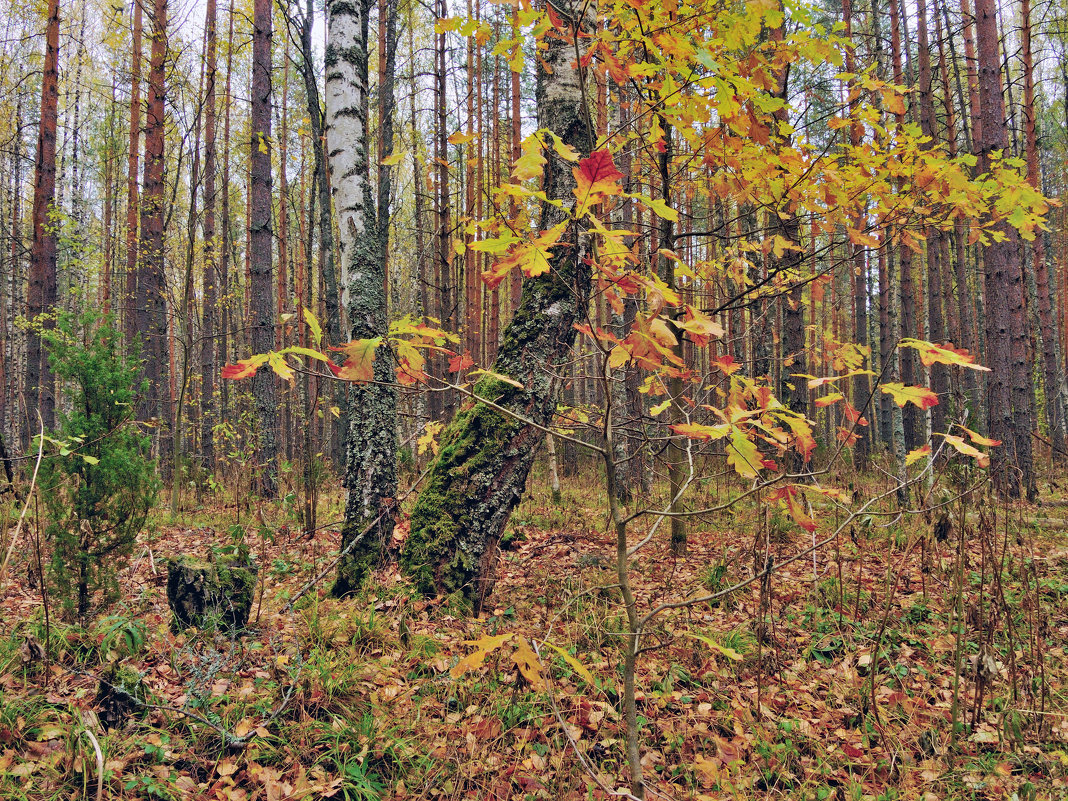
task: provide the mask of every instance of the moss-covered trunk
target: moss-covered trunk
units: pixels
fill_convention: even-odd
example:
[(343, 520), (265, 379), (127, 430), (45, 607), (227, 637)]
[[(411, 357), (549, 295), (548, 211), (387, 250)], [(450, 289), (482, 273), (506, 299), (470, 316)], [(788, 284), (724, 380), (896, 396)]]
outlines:
[[(442, 436), (440, 451), (411, 515), (411, 531), (401, 555), (401, 568), (415, 579), (419, 590), (428, 594), (461, 594), (477, 613), (493, 588), (498, 541), (522, 493), (539, 443), (555, 412), (561, 374), (574, 341), (576, 319), (585, 312), (590, 286), (590, 273), (576, 225), (571, 226), (555, 250), (550, 272), (525, 281), (518, 310), (505, 331), (492, 371), (520, 383), (521, 387), (488, 375), (475, 386), (475, 395), (523, 419), (517, 419), (483, 401), (466, 400)], [(549, 38), (537, 76), (538, 125), (553, 131), (580, 154), (590, 153), (594, 137), (583, 96), (581, 74), (575, 62), (575, 14), (555, 2), (553, 7), (568, 28)], [(574, 203), (572, 165), (547, 148), (543, 188), (549, 198)], [(545, 205), (540, 227), (545, 230), (564, 219), (566, 211)]]

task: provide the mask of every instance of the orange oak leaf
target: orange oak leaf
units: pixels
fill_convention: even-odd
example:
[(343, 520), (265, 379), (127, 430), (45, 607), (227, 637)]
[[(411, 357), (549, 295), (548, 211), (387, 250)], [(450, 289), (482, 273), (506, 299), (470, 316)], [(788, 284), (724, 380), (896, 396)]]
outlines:
[(449, 365), (448, 368), (449, 372), (460, 372), (473, 366), (474, 362), (469, 353), (464, 353), (464, 354), (452, 357), (449, 361)]
[(589, 207), (601, 201), (604, 197), (620, 194), (622, 190), (619, 181), (624, 177), (615, 166), (611, 153), (606, 148), (595, 152), (580, 161), (577, 167), (572, 169), (577, 185), (573, 191), (578, 201), (574, 215), (580, 217), (585, 214)]

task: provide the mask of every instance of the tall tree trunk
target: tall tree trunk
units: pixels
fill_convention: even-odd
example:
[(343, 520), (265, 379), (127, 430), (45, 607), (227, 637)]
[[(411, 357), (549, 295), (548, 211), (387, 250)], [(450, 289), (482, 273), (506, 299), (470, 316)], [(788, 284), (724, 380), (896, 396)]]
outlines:
[[(220, 306), (218, 349), (219, 361), (224, 363), (229, 361), (230, 347), (230, 332), (233, 304), (232, 281), (230, 274), (230, 267), (232, 260), (232, 228), (230, 216), (230, 172), (231, 94), (234, 32), (234, 1), (230, 0), (228, 11), (228, 23), (226, 73), (223, 102), (223, 143), (220, 188), (221, 197), (220, 208), (222, 227), (222, 234), (220, 238), (219, 283), (223, 300)], [(219, 409), (222, 416), (229, 410), (229, 396), (228, 385), (225, 381), (220, 383)]]
[[(684, 485), (687, 470), (685, 450), (679, 445), (680, 438), (672, 437), (664, 453), (667, 461), (670, 498), (670, 511), (677, 514), (683, 511), (680, 495)], [(668, 207), (672, 206), (672, 175), (674, 151), (673, 128), (661, 115), (659, 122), (663, 135), (662, 147), (657, 159), (661, 198)], [(673, 555), (680, 556), (686, 554), (687, 538), (686, 517), (674, 516), (670, 520), (670, 544)], [(685, 421), (679, 406), (683, 403), (683, 381), (681, 376), (672, 376), (668, 381), (668, 390), (673, 401), (670, 411), (670, 422), (676, 424)], [(659, 247), (673, 253), (676, 245), (674, 224), (669, 218), (661, 217), (658, 229)], [(676, 289), (676, 278), (673, 260), (661, 255), (658, 260), (660, 277), (671, 290)], [(679, 336), (673, 350), (677, 357), (683, 358), (683, 329), (676, 329)], [(681, 308), (676, 307), (675, 319), (681, 318)]]
[[(941, 344), (945, 339), (945, 328), (942, 310), (942, 272), (943, 232), (935, 226), (927, 226), (926, 231), (928, 329), (925, 337), (930, 341)], [(931, 63), (928, 32), (926, 0), (918, 0), (918, 68), (921, 132), (932, 141), (923, 147), (930, 148), (938, 137), (933, 88), (933, 75)], [(930, 387), (939, 397), (939, 403), (930, 409), (931, 429), (936, 432), (946, 433), (949, 386), (948, 366), (934, 363), (930, 369)]]
[[(913, 251), (900, 235), (896, 238), (898, 243), (900, 298), (896, 300), (900, 310), (899, 325), (900, 337), (913, 337), (918, 333), (914, 279)], [(895, 84), (902, 85), (906, 81), (902, 66), (903, 49), (901, 32), (905, 26), (902, 0), (890, 0), (892, 65)], [(910, 403), (902, 412), (904, 420), (905, 444), (906, 450), (916, 448), (924, 438), (920, 433), (920, 417), (918, 408)], [(917, 384), (916, 361), (913, 349), (906, 349), (898, 354), (901, 380), (907, 385)], [(905, 116), (904, 112), (896, 114), (896, 124), (899, 130), (905, 125)], [(898, 192), (904, 192), (904, 177), (897, 180)], [(907, 49), (908, 40), (906, 35), (904, 43)]]
[[(475, 364), (482, 364), (480, 349), (482, 338), (481, 324), (482, 316), (482, 280), (477, 264), (477, 252), (468, 247), (465, 251), (463, 263), (464, 277), (464, 349)], [(473, 135), (475, 131), (475, 37), (467, 37), (467, 75), (466, 134)], [(465, 204), (464, 215), (471, 220), (478, 219), (475, 210), (475, 159), (472, 152), (475, 147), (481, 148), (481, 142), (476, 139), (466, 144), (465, 172)], [(470, 246), (474, 240), (474, 234), (465, 234), (466, 245)], [(468, 17), (473, 18), (472, 2), (467, 0)]]
[[(953, 268), (952, 272), (956, 279), (957, 333), (954, 342), (978, 356), (973, 331), (972, 305), (966, 265), (968, 250), (966, 243), (964, 222), (958, 218), (954, 220), (954, 229), (951, 244)], [(955, 159), (958, 154), (956, 116), (952, 95), (949, 90), (950, 80), (944, 45), (942, 17), (936, 14), (936, 37), (938, 41), (939, 69), (943, 83), (946, 117), (946, 138), (950, 157)], [(962, 396), (957, 408), (958, 414), (964, 405), (970, 403), (974, 406), (977, 383), (974, 370), (963, 370), (954, 375), (954, 393)], [(958, 79), (956, 83), (962, 111), (961, 119), (967, 136), (967, 108), (959, 80), (959, 70), (955, 70)], [(946, 286), (947, 310), (951, 304), (952, 284), (947, 270)], [(952, 36), (948, 36), (948, 42), (953, 54)], [(962, 388), (960, 384), (961, 379), (960, 372), (964, 372)], [(943, 14), (947, 13), (946, 7), (942, 7)]]
[[(994, 482), (1001, 491), (1013, 496), (1024, 494), (1032, 500), (1036, 492), (1032, 460), (1031, 434), (1033, 425), (1032, 391), (1027, 350), (1027, 337), (1021, 252), (1019, 234), (1007, 223), (1001, 222), (997, 229), (1002, 235), (1001, 241), (991, 240), (984, 248), (986, 299), (986, 337), (990, 372), (987, 396), (990, 436), (1003, 442), (1003, 447), (994, 449), (991, 464)], [(994, 153), (1008, 147), (1004, 99), (1002, 94), (996, 7), (994, 0), (976, 0), (976, 33), (979, 74), (979, 96), (982, 121), (981, 136), (978, 140), (981, 170), (985, 173), (991, 167)]]
[[(1049, 270), (1047, 262), (1044, 233), (1037, 230), (1032, 246), (1041, 341), (1046, 413), (1053, 450), (1053, 460), (1064, 463), (1066, 442), (1064, 398), (1065, 392), (1064, 377), (1059, 368), (1057, 328), (1055, 324), (1051, 299)], [(1021, 0), (1022, 46), (1024, 89), (1023, 109), (1028, 182), (1037, 189), (1041, 188), (1034, 91), (1034, 69), (1032, 47), (1031, 0)]]
[(169, 340), (166, 298), (164, 237), (164, 212), (165, 62), (167, 50), (167, 0), (155, 0), (152, 16), (152, 34), (145, 125), (144, 171), (140, 203), (140, 229), (136, 304), (138, 328), (142, 335), (145, 376), (149, 385), (147, 398), (141, 409), (141, 420), (154, 418), (159, 422), (156, 430), (160, 463), (166, 471), (170, 466), (168, 461), (171, 408), (167, 366), (169, 362)]
[[(868, 343), (868, 319), (867, 315), (868, 295), (864, 246), (858, 242), (850, 243), (853, 278), (854, 316), (854, 337), (856, 344), (864, 348)], [(858, 438), (853, 450), (854, 465), (860, 471), (868, 470), (871, 453), (871, 433), (874, 425), (865, 430), (855, 426)], [(853, 378), (853, 404), (860, 411), (871, 391), (868, 376), (858, 375)], [(852, 41), (852, 0), (842, 0), (845, 38)], [(850, 147), (855, 151), (860, 147), (863, 131), (862, 123), (854, 122), (850, 127)], [(855, 55), (853, 48), (846, 48), (846, 72), (856, 73)], [(849, 108), (851, 117), (859, 111), (859, 97), (855, 96), (851, 82), (849, 94)], [(858, 213), (854, 218), (853, 227), (859, 230), (866, 224), (864, 214)], [(868, 414), (869, 419), (874, 419), (874, 408)]]
[[(249, 324), (253, 353), (267, 353), (275, 344), (274, 328), (275, 316), (272, 286), (272, 239), (271, 112), (272, 108), (271, 47), (273, 28), (271, 0), (255, 0), (253, 10), (253, 38), (251, 98), (250, 217), (250, 247)], [(270, 370), (260, 370), (253, 378), (252, 388), (259, 424), (259, 489), (265, 497), (274, 497), (277, 492), (277, 422), (278, 418), (276, 378)]]
[[(381, 256), (379, 227), (369, 169), (368, 94), (368, 58), (369, 0), (332, 0), (328, 4), (328, 29), (326, 107), (327, 139), (332, 170), (331, 186), (338, 222), (343, 301), (348, 311), (352, 341), (386, 336), (389, 327), (384, 264)], [(393, 360), (388, 346), (377, 349), (373, 365), (375, 382), (351, 387), (345, 485), (348, 491), (341, 547), (347, 554), (340, 564), (333, 592), (339, 596), (358, 590), (369, 570), (377, 563), (393, 532), (396, 488), (396, 415), (397, 403)]]
[[(56, 161), (56, 134), (58, 122), (58, 80), (59, 12), (58, 0), (48, 0), (45, 53), (42, 82), (40, 116), (34, 178), (33, 224), (27, 315), (34, 323), (27, 334), (27, 374), (28, 412), (32, 419), (39, 412), (45, 428), (51, 430), (55, 423), (55, 380), (42, 344), (40, 329), (54, 328), (54, 319), (37, 319), (39, 315), (53, 313), (57, 298), (57, 242), (51, 216), (55, 203)], [(37, 420), (30, 419), (30, 429), (37, 429)]]
[[(796, 213), (784, 211), (770, 213), (768, 226), (790, 244), (791, 248), (775, 259), (774, 270), (794, 285), (782, 299), (783, 316), (781, 341), (782, 351), (780, 382), (780, 399), (791, 410), (803, 416), (808, 412), (808, 390), (805, 380), (792, 378), (791, 374), (807, 372), (806, 365), (802, 268), (804, 252), (801, 247), (800, 221)], [(785, 104), (773, 113), (777, 126), (776, 136), (784, 148), (790, 148), (788, 100), (789, 96), (789, 71), (783, 68), (777, 78), (777, 94)], [(798, 474), (803, 468), (799, 452), (790, 449), (785, 457), (786, 470)], [(784, 32), (781, 24), (770, 32), (770, 37), (776, 41), (782, 41)]]
[[(436, 38), (435, 59), (435, 128), (437, 203), (436, 208), (437, 242), (436, 275), (439, 300), (439, 316), (445, 330), (455, 333), (459, 330), (457, 295), (459, 288), (455, 286), (452, 241), (451, 202), (448, 133), (448, 118), (446, 82), (449, 71), (446, 48), (446, 34), (443, 30)], [(434, 394), (442, 403), (441, 417), (446, 420), (452, 416), (455, 405), (454, 393), (450, 390)], [(443, 18), (447, 16), (447, 0), (437, 0), (437, 14)]]
[[(307, 0), (300, 26), (301, 60), (300, 67), (305, 89), (311, 126), (315, 181), (314, 186), (318, 201), (318, 226), (320, 241), (319, 255), (324, 286), (325, 327), (328, 343), (338, 345), (346, 340), (342, 330), (341, 299), (335, 261), (335, 251), (330, 184), (325, 146), (324, 111), (319, 91), (312, 46), (312, 35), (314, 19), (314, 1)], [(338, 470), (343, 468), (342, 437), (336, 436), (331, 439), (330, 456)], [(347, 419), (345, 405), (346, 389), (343, 385), (331, 384), (335, 405), (343, 410), (342, 427)]]
[[(477, 400), (465, 402), (442, 436), (441, 448), (411, 515), (411, 531), (401, 556), (402, 569), (414, 577), (420, 591), (427, 593), (460, 593), (477, 611), (493, 588), (498, 540), (525, 487), (527, 475), (544, 434), (541, 429), (508, 416)], [(525, 281), (520, 305), (506, 329), (492, 370), (522, 385), (516, 386), (488, 375), (475, 386), (475, 394), (544, 427), (550, 423), (555, 412), (559, 387), (555, 376), (562, 374), (575, 339), (574, 322), (586, 307), (591, 279), (576, 225), (571, 225), (556, 249), (550, 271)], [(537, 76), (538, 127), (556, 131), (577, 152), (588, 154), (595, 138), (592, 122), (585, 114), (582, 82), (573, 47), (579, 35), (569, 30), (548, 40), (539, 60)], [(548, 198), (574, 203), (572, 165), (547, 149), (543, 186)], [(545, 204), (539, 228), (546, 229), (566, 218), (561, 210)], [(553, 6), (569, 28), (589, 27), (566, 7)]]
[(203, 242), (203, 293), (202, 297), (200, 371), (201, 375), (200, 415), (202, 460), (208, 476), (215, 473), (215, 462), (213, 430), (217, 419), (216, 374), (216, 308), (218, 300), (216, 287), (217, 249), (215, 224), (216, 202), (216, 139), (217, 5), (216, 0), (206, 0), (206, 46), (205, 105), (203, 196), (204, 211), (202, 224)]
[(123, 300), (123, 329), (126, 336), (126, 347), (127, 353), (138, 335), (137, 294), (138, 196), (138, 165), (141, 147), (141, 3), (136, 0), (133, 4), (133, 52), (130, 63), (130, 139), (126, 167), (126, 294)]

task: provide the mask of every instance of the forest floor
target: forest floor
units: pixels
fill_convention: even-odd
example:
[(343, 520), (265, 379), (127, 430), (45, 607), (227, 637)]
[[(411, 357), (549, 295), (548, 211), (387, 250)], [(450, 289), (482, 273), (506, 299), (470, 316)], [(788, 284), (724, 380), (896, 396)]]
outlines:
[[(328, 599), (329, 577), (286, 612), (285, 603), (330, 564), (339, 536), (330, 528), (309, 539), (299, 533), (283, 507), (264, 507), (258, 518), (232, 505), (205, 502), (170, 526), (159, 512), (120, 581), (124, 600), (85, 628), (44, 616), (31, 543), (17, 547), (10, 578), (0, 592), (0, 799), (57, 799), (598, 799), (625, 785), (626, 769), (619, 701), (623, 619), (615, 587), (614, 548), (595, 483), (566, 482), (562, 504), (552, 504), (541, 478), (513, 517), (511, 548), (503, 552), (492, 610), (473, 620), (439, 600), (418, 599), (393, 569), (382, 570), (362, 596), (342, 601)], [(937, 541), (932, 519), (880, 517), (859, 521), (828, 546), (720, 600), (662, 615), (648, 632), (637, 672), (642, 758), (650, 798), (953, 799), (1068, 798), (1068, 538), (1034, 526), (1033, 517), (1058, 517), (1054, 510), (972, 503), (965, 531)], [(717, 591), (751, 575), (771, 555), (779, 562), (812, 544), (812, 537), (757, 500), (707, 523), (692, 523), (687, 556), (672, 557), (663, 530), (637, 557), (632, 571), (642, 607)], [(209, 631), (173, 632), (167, 603), (165, 556), (224, 546), (236, 531), (246, 537), (263, 577), (248, 632), (234, 639)], [(111, 730), (101, 726), (98, 681), (116, 661), (140, 673), (148, 703)], [(331, 498), (320, 507), (320, 520), (338, 519), (339, 499)], [(827, 511), (819, 532), (834, 531), (834, 511)]]

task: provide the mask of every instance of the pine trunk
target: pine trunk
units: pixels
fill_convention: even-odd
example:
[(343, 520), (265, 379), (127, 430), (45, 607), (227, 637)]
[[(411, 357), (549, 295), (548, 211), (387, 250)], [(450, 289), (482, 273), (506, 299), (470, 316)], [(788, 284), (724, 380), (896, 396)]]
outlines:
[(215, 465), (213, 428), (217, 420), (215, 387), (217, 358), (215, 348), (217, 291), (216, 286), (216, 253), (217, 249), (215, 225), (216, 201), (216, 102), (217, 45), (216, 26), (217, 9), (216, 0), (206, 0), (206, 24), (205, 129), (203, 190), (204, 215), (202, 223), (203, 243), (203, 294), (202, 299), (200, 357), (201, 391), (200, 403), (201, 451), (204, 468), (209, 476), (214, 474)]
[[(271, 165), (271, 120), (272, 98), (271, 69), (271, 44), (273, 33), (272, 0), (255, 0), (253, 11), (250, 168), (249, 324), (252, 350), (256, 353), (265, 353), (275, 347), (272, 254), (273, 243), (271, 205), (272, 182)], [(259, 490), (266, 498), (277, 495), (277, 399), (276, 378), (270, 370), (259, 370), (253, 378), (252, 390), (259, 424)]]
[[(1051, 298), (1049, 268), (1047, 262), (1044, 233), (1037, 230), (1032, 247), (1041, 341), (1046, 413), (1054, 461), (1065, 462), (1066, 452), (1065, 410), (1063, 404), (1065, 393), (1064, 379), (1059, 367), (1057, 328), (1054, 319)], [(1031, 6), (1030, 0), (1021, 0), (1022, 50), (1024, 76), (1024, 98), (1023, 107), (1028, 181), (1037, 189), (1041, 188), (1036, 121), (1032, 43)]]
[[(943, 233), (936, 226), (928, 226), (926, 232), (928, 329), (926, 335), (927, 340), (940, 344), (945, 340), (945, 325), (942, 310), (942, 273)], [(933, 89), (933, 78), (928, 37), (927, 13), (925, 0), (918, 0), (918, 67), (921, 132), (932, 140), (924, 147), (930, 147), (938, 138)], [(949, 386), (948, 366), (934, 363), (930, 369), (930, 389), (939, 396), (939, 403), (930, 409), (931, 429), (936, 432), (946, 433)]]
[(154, 418), (158, 421), (157, 435), (159, 462), (166, 470), (169, 466), (170, 434), (172, 406), (167, 367), (170, 355), (166, 299), (167, 295), (164, 246), (165, 88), (167, 41), (167, 0), (156, 0), (152, 17), (152, 36), (145, 124), (144, 172), (140, 202), (140, 229), (136, 301), (137, 322), (142, 338), (142, 355), (149, 387), (146, 402), (142, 407), (142, 420)]
[(41, 109), (34, 177), (33, 232), (27, 305), (27, 317), (34, 322), (27, 335), (27, 372), (28, 410), (31, 430), (37, 430), (39, 423), (35, 418), (38, 411), (45, 430), (51, 430), (55, 423), (55, 381), (42, 343), (40, 328), (51, 329), (55, 320), (36, 319), (39, 315), (51, 313), (55, 308), (57, 297), (57, 244), (51, 216), (55, 202), (56, 170), (56, 136), (58, 121), (58, 85), (59, 7), (58, 0), (49, 0), (47, 13), (46, 42), (41, 94)]
[[(1033, 423), (1032, 392), (1026, 340), (1027, 335), (1020, 239), (1018, 232), (1003, 221), (996, 229), (1002, 234), (1001, 242), (992, 239), (983, 250), (986, 294), (986, 337), (989, 368), (987, 400), (990, 436), (1003, 442), (1002, 447), (993, 450), (991, 467), (994, 484), (1007, 495), (1034, 497), (1036, 492), (1032, 460), (1031, 435)], [(1004, 98), (1002, 94), (996, 7), (994, 0), (976, 0), (976, 37), (979, 72), (979, 93), (981, 116), (981, 135), (978, 140), (981, 171), (986, 172), (992, 166), (994, 153), (1007, 147)]]

